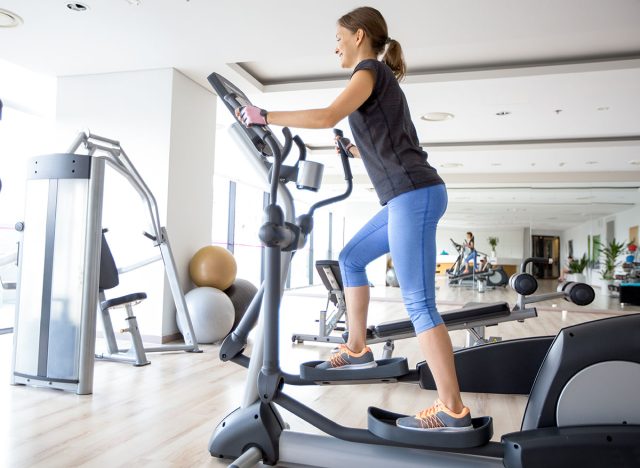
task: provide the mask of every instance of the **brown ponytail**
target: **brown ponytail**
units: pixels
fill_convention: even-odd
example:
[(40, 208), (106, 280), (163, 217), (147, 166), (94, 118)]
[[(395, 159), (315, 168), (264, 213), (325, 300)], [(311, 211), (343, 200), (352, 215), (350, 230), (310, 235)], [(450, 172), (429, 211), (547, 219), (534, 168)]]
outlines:
[(338, 24), (343, 27), (354, 33), (359, 29), (362, 29), (370, 40), (372, 48), (378, 56), (382, 55), (382, 61), (389, 66), (398, 80), (402, 80), (406, 74), (406, 66), (403, 55), (401, 46), (399, 42), (389, 38), (387, 26), (386, 22), (379, 11), (371, 7), (360, 7), (344, 15), (338, 20)]
[(402, 80), (406, 74), (406, 66), (401, 46), (399, 42), (393, 39), (390, 39), (386, 52), (383, 57), (382, 61), (388, 65), (394, 73), (398, 81)]

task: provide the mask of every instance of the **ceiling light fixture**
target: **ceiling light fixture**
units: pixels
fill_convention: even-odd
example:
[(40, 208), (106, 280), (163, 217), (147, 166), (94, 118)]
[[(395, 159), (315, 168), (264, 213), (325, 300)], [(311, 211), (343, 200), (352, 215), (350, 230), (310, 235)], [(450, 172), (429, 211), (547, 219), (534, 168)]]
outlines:
[(23, 24), (22, 18), (18, 15), (10, 11), (4, 9), (0, 9), (0, 28), (9, 28), (16, 27)]
[(630, 164), (633, 165), (640, 165), (640, 160), (632, 160), (627, 162)]
[(86, 11), (90, 8), (85, 4), (76, 2), (71, 2), (73, 3), (69, 3), (65, 6), (72, 11), (82, 12)]
[(511, 114), (511, 112), (509, 111), (501, 111), (496, 113), (497, 116), (506, 116)]
[(502, 163), (491, 163), (491, 166), (498, 167), (498, 166), (502, 166)]
[(462, 167), (463, 165), (462, 163), (458, 163), (452, 162), (454, 163), (448, 163), (440, 164), (439, 167), (444, 168), (455, 168)]
[(566, 163), (565, 162), (561, 162), (557, 165), (559, 165), (559, 167), (561, 167), (565, 166)]
[(427, 121), (434, 121), (432, 122), (450, 120), (454, 118), (454, 114), (449, 113), (445, 112), (431, 112), (425, 114), (421, 116), (421, 119)]
[(594, 165), (600, 163), (597, 161), (586, 161), (585, 164), (590, 165)]
[(605, 111), (609, 110), (609, 107), (607, 106), (601, 106), (603, 107), (598, 107), (597, 110), (600, 111)]

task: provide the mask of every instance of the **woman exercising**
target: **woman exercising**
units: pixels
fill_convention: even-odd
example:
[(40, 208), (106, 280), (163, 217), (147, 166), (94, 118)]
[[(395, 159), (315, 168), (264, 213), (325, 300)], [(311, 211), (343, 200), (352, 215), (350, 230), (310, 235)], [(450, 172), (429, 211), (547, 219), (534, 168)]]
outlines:
[(466, 232), (466, 239), (464, 245), (469, 251), (469, 253), (465, 259), (464, 262), (465, 269), (465, 273), (471, 273), (468, 267), (469, 260), (473, 261), (473, 271), (477, 271), (477, 252), (475, 248), (475, 240), (474, 236), (472, 232)]
[(436, 228), (447, 207), (447, 192), (443, 181), (427, 161), (427, 154), (421, 149), (405, 96), (398, 82), (405, 74), (406, 69), (400, 44), (388, 36), (386, 22), (378, 10), (361, 6), (338, 19), (335, 51), (343, 68), (354, 68), (349, 83), (337, 98), (326, 108), (294, 111), (268, 111), (252, 106), (243, 107), (236, 112), (245, 125), (276, 125), (303, 128), (331, 128), (347, 116), (356, 143), (346, 146), (353, 157), (361, 157), (383, 207), (345, 246), (339, 257), (341, 271), (344, 282), (349, 324), (349, 339), (329, 360), (318, 366), (322, 368), (349, 369), (376, 367), (371, 350), (366, 344), (366, 327), (370, 293), (365, 268), (372, 260), (390, 252), (393, 259), (405, 306), (413, 323), (421, 351), (434, 377), (439, 397), (435, 404), (412, 417), (398, 418), (397, 425), (408, 429), (457, 431), (472, 429), (470, 411), (462, 402), (456, 374), (450, 337), (435, 304)]

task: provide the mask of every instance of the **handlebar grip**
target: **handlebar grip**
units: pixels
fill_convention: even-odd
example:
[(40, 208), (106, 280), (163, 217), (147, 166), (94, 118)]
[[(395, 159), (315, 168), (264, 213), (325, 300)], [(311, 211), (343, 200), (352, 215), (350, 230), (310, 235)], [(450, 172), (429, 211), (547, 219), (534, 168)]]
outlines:
[(349, 160), (349, 154), (343, 141), (344, 135), (343, 131), (334, 127), (333, 131), (335, 136), (339, 137), (337, 141), (339, 146), (340, 150), (341, 161), (343, 166), (343, 171), (345, 175), (345, 180), (352, 180), (353, 178), (350, 167)]
[(234, 93), (228, 93), (230, 94), (226, 94), (223, 98), (223, 100), (227, 102), (234, 110), (242, 106), (238, 103), (237, 99), (237, 95)]
[[(222, 98), (229, 106), (234, 109), (234, 111), (243, 106), (237, 99), (237, 95), (234, 93), (228, 93)], [(261, 140), (265, 141), (267, 137), (271, 134), (267, 126), (251, 126), (250, 128), (254, 131)], [(237, 121), (244, 125), (240, 119), (236, 117)]]
[(526, 272), (526, 266), (530, 263), (552, 264), (553, 264), (553, 258), (541, 257), (530, 257), (526, 259), (525, 259), (521, 265), (521, 272)]
[(306, 159), (306, 148), (303, 141), (302, 140), (297, 134), (293, 139), (293, 140), (298, 148), (299, 152), (299, 161), (305, 161)]

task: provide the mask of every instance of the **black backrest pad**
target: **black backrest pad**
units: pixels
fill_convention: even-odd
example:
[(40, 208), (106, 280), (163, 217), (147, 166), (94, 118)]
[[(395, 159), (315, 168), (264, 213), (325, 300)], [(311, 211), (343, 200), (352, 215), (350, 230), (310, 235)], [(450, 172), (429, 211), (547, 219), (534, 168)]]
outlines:
[(113, 288), (119, 284), (119, 277), (115, 261), (109, 247), (103, 231), (102, 236), (100, 270), (99, 287), (100, 291)]
[(339, 262), (335, 260), (317, 260), (316, 263), (316, 268), (321, 279), (328, 291), (334, 289), (331, 284), (329, 279), (327, 277), (327, 273), (325, 272), (325, 268), (328, 268), (333, 275), (341, 290), (343, 290), (343, 284), (340, 270), (339, 266)]

